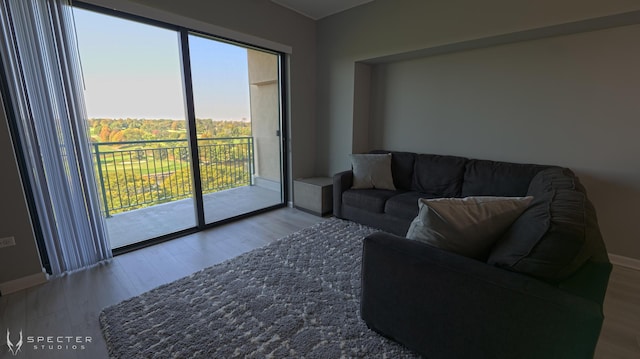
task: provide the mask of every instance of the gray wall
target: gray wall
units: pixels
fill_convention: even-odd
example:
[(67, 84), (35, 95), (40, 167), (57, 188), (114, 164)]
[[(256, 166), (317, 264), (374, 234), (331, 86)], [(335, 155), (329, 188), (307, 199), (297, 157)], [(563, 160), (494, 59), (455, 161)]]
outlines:
[(16, 246), (0, 248), (0, 283), (6, 282), (43, 272), (41, 266), (29, 215), (25, 199), (20, 176), (18, 172), (15, 156), (3, 106), (0, 110), (0, 169), (2, 169), (2, 176), (0, 176), (0, 211), (0, 238), (15, 236)]
[(369, 145), (374, 148), (386, 148), (419, 152), (449, 154), (498, 160), (562, 165), (572, 168), (584, 182), (598, 211), (600, 221), (610, 252), (640, 258), (640, 224), (635, 217), (640, 199), (640, 123), (638, 119), (640, 107), (637, 97), (640, 92), (640, 47), (636, 45), (640, 35), (640, 25), (635, 25), (542, 40), (532, 41), (376, 66), (373, 72), (373, 90)]
[(640, 9), (640, 3), (636, 0), (487, 0), (480, 1), (466, 0), (436, 1), (408, 0), (377, 0), (372, 2), (320, 20), (317, 27), (318, 82), (317, 110), (317, 174), (331, 174), (349, 167), (347, 154), (352, 152), (355, 62), (369, 60), (374, 58), (492, 36), (626, 12)]
[(499, 0), (435, 2), (399, 0), (378, 0), (369, 4), (320, 21), (318, 27), (318, 146), (317, 173), (328, 175), (349, 168), (348, 153), (361, 151), (365, 147), (459, 155), (477, 158), (562, 165), (573, 168), (583, 180), (596, 207), (610, 253), (640, 259), (640, 225), (633, 215), (639, 213), (633, 206), (640, 198), (640, 146), (635, 138), (640, 131), (637, 95), (640, 91), (638, 26), (629, 26), (498, 46), (372, 66), (369, 125), (362, 124), (361, 84), (354, 81), (364, 72), (359, 64), (376, 58), (486, 37), (626, 12), (640, 9), (638, 1), (503, 1)]

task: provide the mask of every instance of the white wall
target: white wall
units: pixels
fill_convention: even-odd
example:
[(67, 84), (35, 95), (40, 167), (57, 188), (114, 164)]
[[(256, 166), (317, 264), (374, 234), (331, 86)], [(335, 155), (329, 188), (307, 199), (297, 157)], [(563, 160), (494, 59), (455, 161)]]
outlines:
[(435, 56), (372, 66), (370, 124), (363, 125), (360, 99), (353, 96), (362, 93), (361, 85), (353, 80), (362, 74), (359, 63), (375, 61), (383, 56), (417, 52), (448, 45), (640, 10), (638, 1), (506, 0), (428, 2), (407, 0), (379, 0), (322, 20), (318, 23), (318, 146), (317, 173), (329, 175), (350, 167), (347, 154), (361, 150), (363, 146), (467, 156), (475, 158), (563, 165), (574, 169), (584, 182), (596, 207), (607, 246), (611, 253), (640, 259), (640, 225), (635, 217), (638, 212), (634, 205), (640, 198), (640, 148), (636, 139), (640, 129), (637, 96), (640, 92), (638, 26), (627, 26)]

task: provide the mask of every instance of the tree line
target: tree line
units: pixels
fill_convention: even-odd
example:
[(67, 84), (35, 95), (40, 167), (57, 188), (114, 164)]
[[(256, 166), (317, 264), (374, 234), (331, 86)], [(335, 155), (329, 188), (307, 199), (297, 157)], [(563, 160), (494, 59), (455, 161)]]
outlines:
[[(110, 142), (143, 141), (165, 139), (187, 139), (186, 121), (182, 120), (162, 119), (136, 119), (128, 118), (124, 119), (98, 118), (93, 118), (88, 120), (92, 142)], [(243, 121), (224, 121), (208, 119), (196, 119), (196, 133), (198, 138), (206, 138), (239, 137), (251, 136), (251, 123)]]

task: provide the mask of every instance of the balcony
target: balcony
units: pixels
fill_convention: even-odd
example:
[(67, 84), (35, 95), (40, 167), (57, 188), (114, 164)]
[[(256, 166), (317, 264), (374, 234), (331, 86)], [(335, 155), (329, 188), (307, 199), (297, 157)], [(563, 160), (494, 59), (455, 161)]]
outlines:
[[(112, 248), (117, 248), (144, 240), (196, 226), (194, 203), (192, 196), (191, 164), (187, 139), (93, 143), (93, 150), (99, 190)], [(279, 189), (255, 185), (255, 162), (253, 138), (249, 137), (198, 139), (199, 166), (205, 212), (205, 221), (209, 223), (281, 203), (281, 193)]]

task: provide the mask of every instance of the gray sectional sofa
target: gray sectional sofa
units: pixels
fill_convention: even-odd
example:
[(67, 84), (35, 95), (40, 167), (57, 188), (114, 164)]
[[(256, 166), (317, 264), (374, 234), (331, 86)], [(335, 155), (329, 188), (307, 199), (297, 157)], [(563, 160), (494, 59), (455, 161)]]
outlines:
[[(334, 175), (334, 215), (383, 230), (364, 239), (363, 250), (361, 316), (370, 328), (429, 358), (592, 358), (603, 320), (602, 306), (611, 268), (599, 229), (594, 209), (577, 177), (569, 169), (552, 166), (509, 163), (458, 157), (392, 151), (391, 169), (396, 190), (351, 189), (353, 172), (345, 171)], [(404, 237), (410, 224), (418, 212), (418, 198), (483, 196), (528, 196), (534, 196), (533, 201), (521, 216), (496, 241), (487, 257), (480, 260), (465, 257)]]

